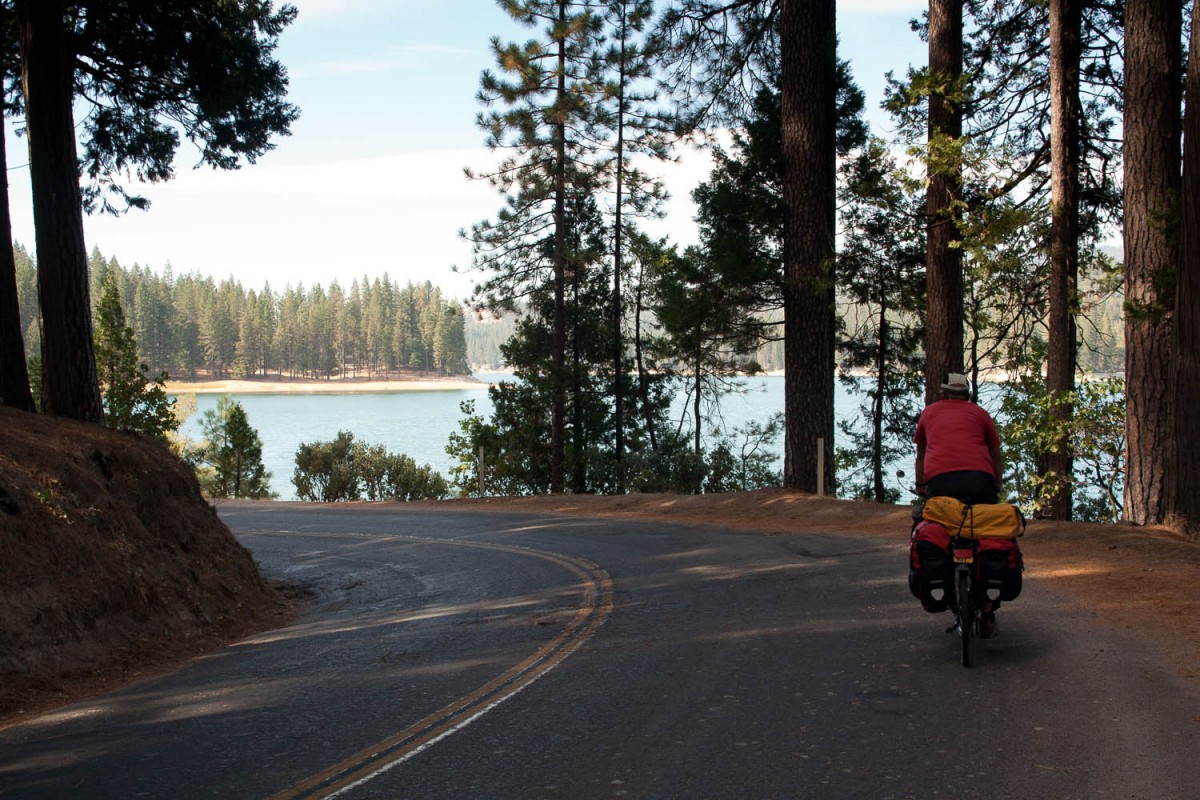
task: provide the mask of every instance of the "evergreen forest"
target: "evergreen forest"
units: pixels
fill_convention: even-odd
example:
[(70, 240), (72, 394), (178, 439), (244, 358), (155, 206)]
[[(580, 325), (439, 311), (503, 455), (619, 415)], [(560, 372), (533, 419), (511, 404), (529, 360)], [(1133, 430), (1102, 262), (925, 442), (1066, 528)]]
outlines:
[[(112, 275), (119, 289), (120, 300), (142, 359), (153, 373), (165, 372), (175, 379), (220, 378), (254, 379), (275, 376), (311, 379), (384, 377), (406, 372), (445, 375), (468, 375), (464, 309), (429, 282), (401, 287), (387, 277), (354, 279), (346, 289), (333, 281), (327, 290), (323, 286), (247, 289), (234, 278), (218, 281), (197, 275), (174, 276), (168, 265), (160, 274), (136, 265), (127, 269), (93, 249), (88, 261), (92, 303), (99, 304), (104, 283)], [(31, 256), (18, 244), (14, 251), (26, 352), (31, 359), (39, 352), (36, 270)]]

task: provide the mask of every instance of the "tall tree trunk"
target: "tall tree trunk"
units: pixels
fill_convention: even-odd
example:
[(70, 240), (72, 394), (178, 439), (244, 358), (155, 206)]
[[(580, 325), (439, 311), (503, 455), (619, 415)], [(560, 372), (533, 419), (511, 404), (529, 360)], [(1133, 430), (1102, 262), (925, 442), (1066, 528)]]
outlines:
[(883, 477), (883, 455), (884, 407), (887, 388), (887, 370), (888, 338), (890, 334), (887, 316), (888, 307), (885, 302), (881, 302), (878, 316), (877, 329), (878, 344), (876, 350), (876, 393), (872, 410), (872, 448), (871, 457), (874, 501), (882, 503), (886, 498)]
[(565, 308), (565, 264), (566, 122), (566, 24), (567, 0), (560, 0), (558, 25), (562, 37), (558, 43), (558, 80), (556, 104), (559, 112), (554, 124), (554, 138), (555, 154), (554, 177), (555, 187), (553, 260), (554, 282), (554, 314), (552, 348), (551, 459), (550, 468), (551, 492), (557, 494), (563, 491), (565, 407), (565, 353), (566, 331)]
[(614, 221), (614, 261), (612, 307), (612, 317), (614, 357), (614, 418), (615, 434), (614, 451), (616, 491), (619, 495), (625, 493), (624, 468), (624, 393), (623, 372), (624, 342), (622, 334), (623, 303), (622, 290), (623, 250), (623, 229), (624, 149), (625, 105), (626, 101), (627, 9), (623, 2), (620, 9), (620, 53), (617, 107), (616, 175)]
[(824, 442), (823, 481), (827, 491), (833, 488), (835, 303), (834, 288), (836, 157), (835, 141), (836, 15), (834, 0), (783, 0), (780, 18), (782, 130), (785, 217), (783, 278), (785, 361), (785, 487), (813, 492), (818, 488), (818, 439)]
[[(7, 178), (0, 186), (0, 405), (31, 412), (36, 410), (31, 391), (24, 347), (12, 239)], [(3, 111), (0, 107), (0, 175), (7, 176), (7, 163)]]
[[(1075, 312), (1077, 301), (1080, 180), (1080, 102), (1079, 91), (1083, 0), (1050, 0), (1051, 179), (1051, 207), (1052, 211), (1046, 388), (1049, 395), (1069, 400), (1074, 397), (1077, 347)], [(1040, 460), (1044, 477), (1053, 472), (1058, 491), (1042, 513), (1051, 518), (1067, 520), (1071, 519), (1073, 502), (1072, 481), (1074, 467), (1069, 438), (1064, 437)], [(1055, 406), (1054, 417), (1068, 424), (1073, 415), (1070, 403)]]
[(1164, 520), (1168, 469), (1174, 462), (1169, 384), (1171, 357), (1171, 316), (1174, 300), (1165, 289), (1178, 260), (1168, 228), (1172, 202), (1180, 187), (1180, 38), (1182, 15), (1179, 0), (1141, 0), (1126, 4), (1124, 148), (1124, 240), (1126, 311), (1126, 438), (1128, 447), (1124, 513), (1126, 520), (1139, 524), (1158, 524)]
[[(1172, 385), (1174, 409), (1200, 409), (1200, 28), (1200, 0), (1193, 4), (1186, 88), (1186, 114), (1184, 123), (1179, 276), (1176, 291)], [(1200, 468), (1190, 446), (1176, 449), (1171, 472), (1173, 479), (1169, 500), (1168, 516), (1174, 527), (1193, 538), (1200, 536)], [(1188, 443), (1200, 442), (1200, 413), (1176, 413), (1174, 417), (1174, 441)]]
[(701, 479), (702, 447), (701, 412), (702, 412), (703, 354), (699, 348), (696, 354), (695, 371), (695, 391), (693, 399), (694, 430), (695, 480), (692, 493), (698, 495), (702, 493)]
[[(962, 115), (960, 99), (932, 91), (929, 98), (930, 167), (927, 194), (927, 256), (926, 403), (932, 403), (938, 399), (941, 384), (950, 372), (963, 373), (963, 283), (961, 249), (951, 245), (959, 239), (954, 205), (961, 198), (962, 188), (960, 165), (934, 164), (936, 153), (947, 141), (960, 139), (962, 135)], [(956, 92), (962, 69), (962, 0), (929, 0), (929, 69), (932, 76), (944, 79), (951, 92)]]
[(580, 312), (579, 296), (582, 270), (578, 255), (582, 246), (580, 241), (572, 241), (572, 271), (571, 278), (572, 288), (571, 317), (572, 387), (572, 492), (579, 494), (585, 493), (587, 484), (587, 465), (588, 435), (584, 418), (584, 391), (583, 384), (585, 371), (581, 356), (581, 344), (579, 340)]
[(66, 8), (62, 0), (19, 0), (16, 5), (21, 48), (39, 284), (39, 300), (42, 316), (43, 389), (42, 408), (45, 413), (97, 423), (104, 422), (94, 357), (89, 287), (73, 115), (73, 57), (66, 28)]

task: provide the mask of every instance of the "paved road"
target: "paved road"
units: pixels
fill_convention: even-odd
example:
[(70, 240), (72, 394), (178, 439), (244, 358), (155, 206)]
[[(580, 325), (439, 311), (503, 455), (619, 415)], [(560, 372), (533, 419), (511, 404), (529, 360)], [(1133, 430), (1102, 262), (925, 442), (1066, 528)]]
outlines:
[(1200, 781), (1200, 696), (1166, 669), (1162, 655), (1130, 633), (1110, 631), (1035, 580), (1001, 614), (1001, 636), (984, 644), (975, 670), (959, 667), (955, 639), (942, 633), (947, 617), (924, 614), (906, 591), (904, 541), (830, 536), (763, 536), (719, 530), (496, 512), (445, 513), (411, 509), (230, 503), (220, 512), (269, 575), (310, 586), (315, 599), (300, 623), (207, 656), (179, 671), (0, 732), (1, 798), (837, 798), (1156, 798), (1195, 798)]

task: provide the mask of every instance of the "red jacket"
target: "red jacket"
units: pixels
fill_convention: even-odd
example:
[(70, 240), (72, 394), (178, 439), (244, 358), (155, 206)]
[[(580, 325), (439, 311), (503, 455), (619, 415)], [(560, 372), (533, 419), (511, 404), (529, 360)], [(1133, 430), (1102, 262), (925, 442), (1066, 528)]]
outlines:
[(925, 447), (924, 466), (924, 481), (942, 473), (971, 470), (996, 475), (990, 448), (998, 448), (1000, 443), (994, 423), (987, 411), (971, 401), (949, 397), (926, 407), (918, 421), (914, 442)]

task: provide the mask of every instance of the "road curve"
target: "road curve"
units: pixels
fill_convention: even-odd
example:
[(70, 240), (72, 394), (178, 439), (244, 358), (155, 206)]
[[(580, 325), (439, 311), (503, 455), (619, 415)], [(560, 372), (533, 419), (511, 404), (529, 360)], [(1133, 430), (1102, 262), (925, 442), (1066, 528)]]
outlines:
[(183, 669), (0, 731), (0, 798), (593, 798), (1156, 798), (1192, 798), (1200, 779), (1200, 693), (1168, 668), (1159, 652), (1131, 631), (1113, 631), (1036, 581), (1000, 612), (1001, 636), (982, 645), (977, 669), (959, 667), (945, 617), (922, 613), (905, 587), (905, 531), (895, 541), (827, 535), (765, 536), (714, 529), (493, 511), (447, 512), (397, 506), (228, 503), (219, 510), (268, 575), (310, 587), (314, 602), (299, 623), (203, 657)]

